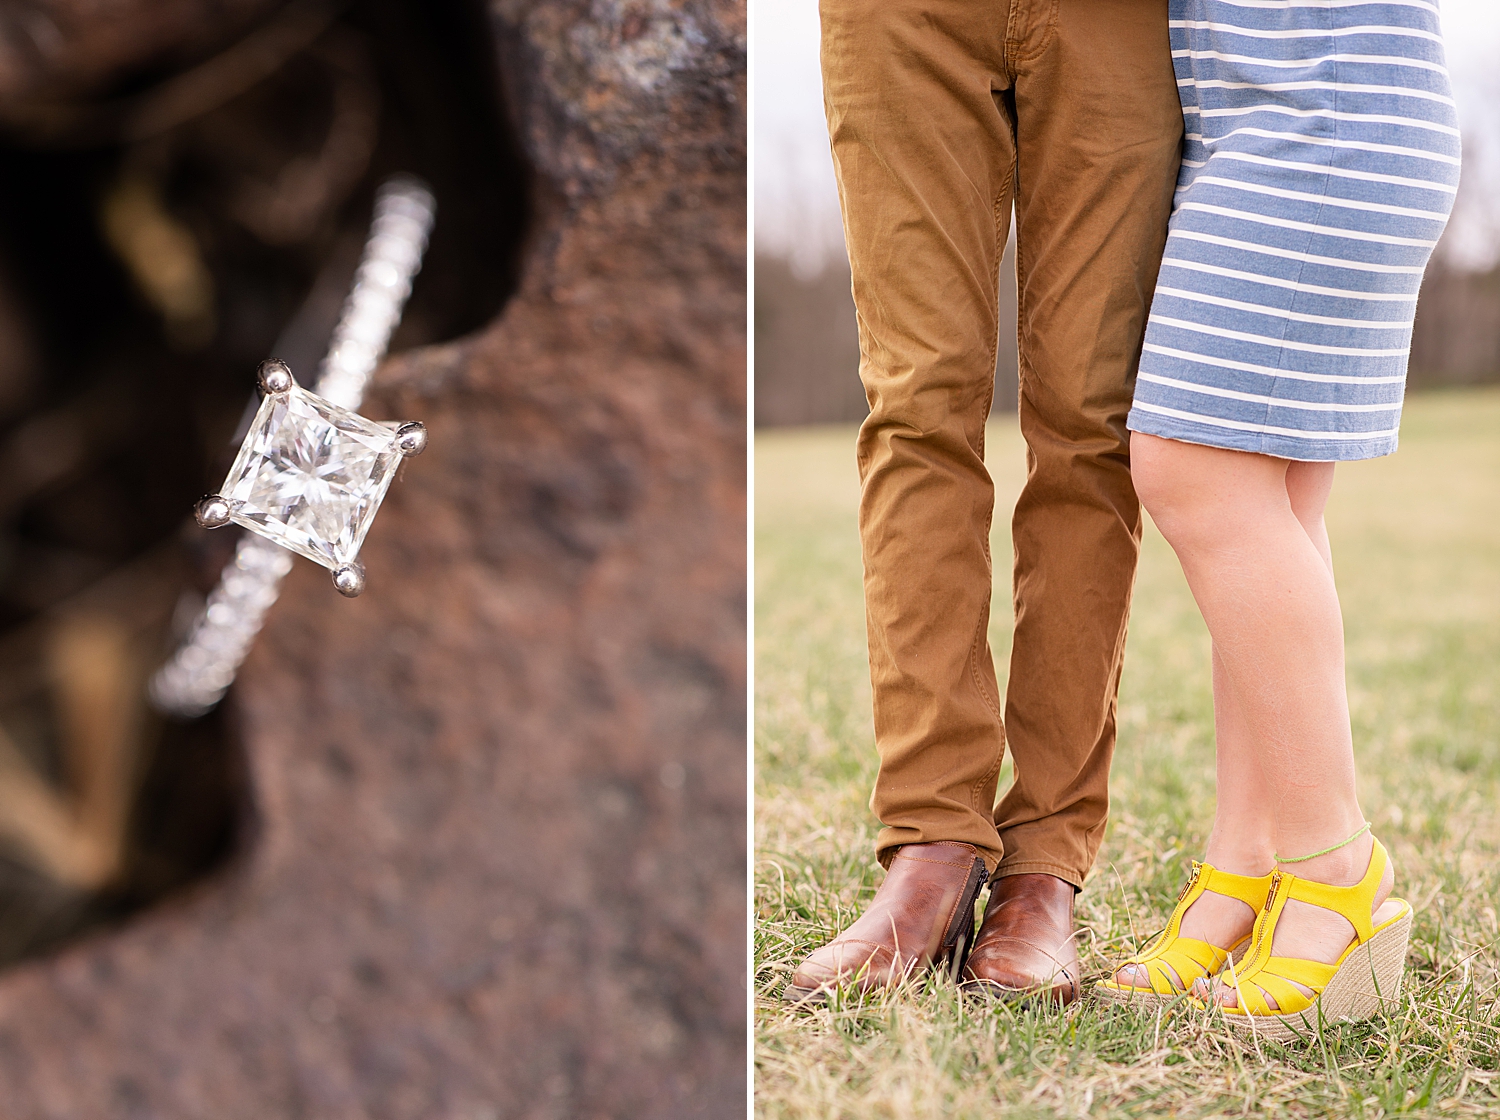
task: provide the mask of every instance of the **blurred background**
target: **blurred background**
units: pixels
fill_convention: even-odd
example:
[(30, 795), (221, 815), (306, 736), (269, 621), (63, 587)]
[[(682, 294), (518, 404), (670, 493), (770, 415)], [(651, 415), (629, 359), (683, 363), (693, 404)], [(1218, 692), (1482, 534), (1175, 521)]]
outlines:
[[(816, 3), (811, 0), (756, 0), (755, 45), (757, 49), (754, 189), (755, 271), (755, 421), (758, 428), (860, 420), (868, 411), (857, 375), (858, 345), (837, 197), (822, 108)], [(1409, 387), (1415, 389), (1500, 382), (1500, 66), (1500, 7), (1489, 0), (1441, 0), (1449, 63), (1464, 135), (1464, 170), (1454, 215), (1424, 280), (1413, 340)], [(1017, 408), (1013, 240), (1000, 267), (1001, 337), (997, 365), (993, 414), (1011, 414)]]
[(393, 350), (454, 338), (491, 318), (515, 284), (517, 250), (525, 219), (524, 177), (493, 92), (498, 82), (481, 6), (468, 0), (259, 3), (242, 0), (182, 33), (180, 8), (159, 7), (151, 18), (68, 26), (77, 12), (10, 7), (0, 19), (0, 379), (0, 965), (134, 910), (208, 872), (231, 852), (250, 818), (231, 722), (221, 712), (191, 723), (164, 722), (148, 710), (141, 685), (215, 581), (237, 534), (200, 534), (185, 516), (193, 501), (227, 471), (259, 361), (274, 352), (309, 384), (341, 308), (366, 233), (375, 186), (398, 169), (428, 178), (441, 199), (442, 217)]

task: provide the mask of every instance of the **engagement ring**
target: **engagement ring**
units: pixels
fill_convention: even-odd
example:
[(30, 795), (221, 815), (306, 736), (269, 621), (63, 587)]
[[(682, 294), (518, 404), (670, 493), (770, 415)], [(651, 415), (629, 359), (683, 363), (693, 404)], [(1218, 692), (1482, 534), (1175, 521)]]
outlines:
[(164, 713), (186, 717), (200, 716), (213, 708), (227, 691), (277, 597), (294, 552), (330, 569), (338, 592), (351, 597), (364, 590), (366, 573), (356, 557), (401, 461), (424, 450), (428, 434), (421, 423), (373, 422), (356, 413), (373, 369), (386, 351), (423, 255), (435, 211), (431, 192), (414, 180), (398, 176), (379, 190), (371, 230), (353, 285), (313, 391), (299, 387), (286, 363), (274, 358), (261, 364), (258, 375), (263, 398), (221, 491), (196, 503), (197, 523), (209, 528), (235, 523), (249, 530), (173, 656), (153, 677), (149, 690), (153, 704)]
[(331, 570), (335, 587), (347, 597), (357, 596), (364, 588), (364, 571), (356, 556), (403, 458), (420, 454), (428, 439), (422, 423), (373, 422), (298, 386), (286, 364), (273, 358), (260, 365), (259, 379), (264, 398), (220, 492), (201, 499), (195, 510), (198, 524), (209, 529), (236, 523)]

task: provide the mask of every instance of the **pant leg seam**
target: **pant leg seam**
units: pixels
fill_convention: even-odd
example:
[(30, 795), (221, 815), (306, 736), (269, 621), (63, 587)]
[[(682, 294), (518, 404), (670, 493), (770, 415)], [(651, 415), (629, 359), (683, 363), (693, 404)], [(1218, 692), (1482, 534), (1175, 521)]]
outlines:
[(995, 718), (1000, 731), (1000, 745), (990, 766), (971, 788), (971, 807), (976, 811), (993, 818), (993, 805), (986, 808), (980, 805), (981, 793), (995, 780), (1003, 760), (1005, 745), (1003, 716), (998, 701), (998, 696), (992, 698), (986, 688), (979, 664), (979, 653), (984, 643), (988, 611), (981, 614), (971, 647), (970, 662), (971, 675), (985, 705)]
[[(1017, 309), (1016, 335), (1017, 357), (1018, 401), (1027, 388), (1029, 359), (1024, 342), (1023, 325), (1026, 319), (1027, 271), (1024, 253), (1024, 240), (1021, 220), (1017, 211), (1016, 232), (1016, 287)], [(1018, 196), (1018, 177), (1019, 143), (1011, 165), (1012, 197)]]

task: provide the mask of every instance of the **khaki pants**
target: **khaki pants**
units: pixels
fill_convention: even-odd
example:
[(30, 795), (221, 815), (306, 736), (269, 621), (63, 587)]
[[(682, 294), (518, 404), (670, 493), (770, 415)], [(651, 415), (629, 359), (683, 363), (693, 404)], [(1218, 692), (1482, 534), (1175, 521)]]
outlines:
[[(877, 844), (883, 863), (900, 844), (956, 840), (976, 845), (996, 875), (1046, 871), (1080, 886), (1097, 852), (1107, 815), (1116, 697), (1141, 521), (1129, 474), (1125, 420), (1175, 185), (1183, 126), (1168, 42), (1166, 0), (821, 0), (826, 112), (845, 219), (870, 416), (860, 431), (861, 527), (879, 771), (871, 806), (884, 825)], [(986, 632), (993, 581), (988, 546), (994, 490), (983, 462), (984, 425), (991, 405), (998, 329), (997, 275), (1013, 202), (1017, 222), (1021, 428), (1028, 447), (1028, 478), (1014, 513), (1014, 649), (1003, 718)], [(1017, 780), (998, 806), (993, 801), (1008, 732)]]

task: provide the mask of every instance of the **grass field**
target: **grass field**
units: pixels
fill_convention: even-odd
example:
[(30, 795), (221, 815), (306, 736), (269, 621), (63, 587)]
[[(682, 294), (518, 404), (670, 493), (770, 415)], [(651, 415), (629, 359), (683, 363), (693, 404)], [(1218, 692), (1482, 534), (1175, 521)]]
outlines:
[[(1417, 907), (1404, 998), (1395, 1014), (1367, 1024), (1334, 1028), (1309, 1046), (1251, 1045), (1205, 1014), (1110, 1011), (1086, 998), (1065, 1011), (971, 1005), (937, 977), (890, 996), (813, 1011), (791, 1010), (777, 998), (795, 963), (853, 919), (880, 881), (867, 802), (875, 770), (860, 582), (852, 427), (765, 433), (756, 440), (756, 1108), (764, 1117), (1291, 1116), (1500, 1115), (1500, 929), (1500, 391), (1415, 396), (1409, 403), (1397, 456), (1340, 467), (1328, 518), (1346, 619), (1350, 692), (1363, 805), (1397, 864), (1398, 892)], [(1214, 803), (1208, 638), (1170, 549), (1149, 526), (1142, 553), (1122, 687), (1111, 823), (1095, 870), (1078, 904), (1092, 978), (1159, 928), (1209, 827)], [(1025, 470), (1016, 426), (1000, 423), (990, 433), (989, 458), (998, 493), (994, 556), (1009, 557), (1008, 516)], [(1001, 667), (1010, 652), (1007, 571), (999, 575), (991, 637)]]

